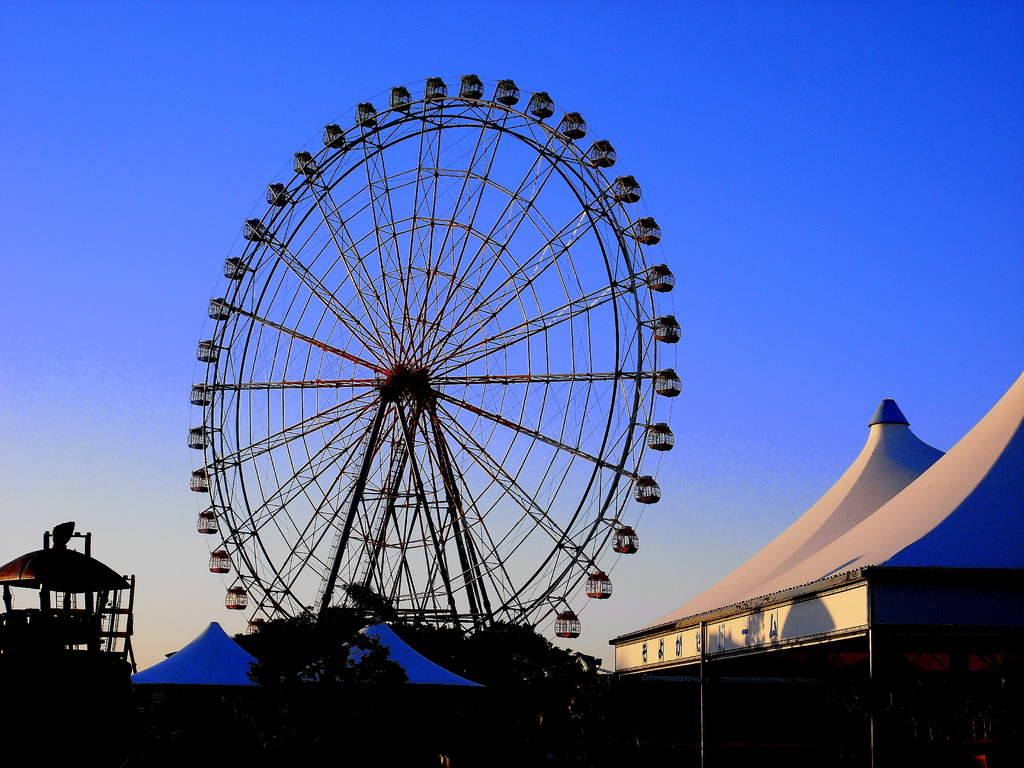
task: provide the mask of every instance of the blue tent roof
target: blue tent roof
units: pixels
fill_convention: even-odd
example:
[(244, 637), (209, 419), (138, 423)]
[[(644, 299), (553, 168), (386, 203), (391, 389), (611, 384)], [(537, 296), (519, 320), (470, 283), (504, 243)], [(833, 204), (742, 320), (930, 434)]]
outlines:
[[(443, 668), (427, 659), (398, 637), (388, 625), (383, 623), (365, 628), (360, 633), (375, 638), (380, 644), (388, 649), (390, 658), (402, 667), (408, 678), (408, 683), (415, 684), (484, 687), (479, 684), (468, 680)], [(352, 654), (357, 664), (363, 654), (356, 651)]]
[(132, 676), (133, 684), (247, 686), (256, 685), (248, 677), (250, 665), (258, 660), (244, 650), (228, 636), (217, 622), (211, 622), (204, 632), (172, 656)]
[(868, 424), (870, 426), (877, 424), (905, 424), (909, 426), (908, 421), (895, 401), (890, 398), (885, 398), (880, 403)]

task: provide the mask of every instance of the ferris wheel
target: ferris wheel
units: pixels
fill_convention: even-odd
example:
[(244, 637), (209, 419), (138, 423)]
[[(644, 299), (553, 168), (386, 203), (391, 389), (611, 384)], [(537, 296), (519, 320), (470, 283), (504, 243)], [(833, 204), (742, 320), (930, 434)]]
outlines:
[(351, 125), (326, 124), (321, 147), (295, 153), (291, 174), (268, 186), (263, 213), (244, 221), (241, 244), (224, 265), (225, 289), (208, 304), (212, 330), (197, 348), (206, 375), (192, 387), (191, 401), (199, 409), (187, 442), (204, 457), (192, 474), (191, 489), (207, 496), (196, 527), (213, 540), (210, 571), (232, 575), (225, 607), (251, 611), (251, 623), (343, 605), (356, 585), (382, 595), (403, 616), (468, 628), (498, 620), (553, 625), (559, 637), (578, 637), (580, 602), (610, 597), (612, 560), (638, 551), (637, 514), (662, 496), (645, 453), (671, 449), (675, 438), (658, 409), (682, 390), (677, 374), (658, 360), (659, 346), (679, 341), (680, 325), (656, 304), (675, 285), (671, 269), (644, 256), (662, 237), (654, 218), (635, 212), (642, 190), (633, 176), (611, 174), (617, 154), (609, 141), (581, 142), (589, 130), (579, 112), (560, 112), (546, 93), (523, 94), (510, 79), (488, 86), (469, 74), (454, 82), (430, 77), (415, 95), (406, 87), (391, 88), (387, 105), (358, 104)]

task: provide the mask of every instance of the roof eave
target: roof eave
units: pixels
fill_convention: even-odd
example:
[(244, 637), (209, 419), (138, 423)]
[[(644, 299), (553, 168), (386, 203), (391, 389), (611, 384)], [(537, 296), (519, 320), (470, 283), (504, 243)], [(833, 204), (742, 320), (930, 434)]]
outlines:
[(634, 640), (644, 636), (668, 630), (685, 628), (699, 622), (712, 621), (733, 614), (762, 608), (783, 601), (799, 597), (826, 589), (830, 589), (866, 578), (865, 569), (855, 569), (799, 585), (707, 611), (694, 614), (668, 622), (643, 628), (611, 639), (609, 645), (616, 645)]

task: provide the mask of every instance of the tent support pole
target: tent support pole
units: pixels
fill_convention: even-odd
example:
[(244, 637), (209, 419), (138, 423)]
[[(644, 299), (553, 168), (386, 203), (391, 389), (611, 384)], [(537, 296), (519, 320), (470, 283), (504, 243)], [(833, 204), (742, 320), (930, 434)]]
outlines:
[(705, 655), (707, 628), (706, 622), (701, 621), (699, 628), (700, 655), (699, 666), (699, 740), (700, 762), (701, 768), (705, 768), (709, 765), (706, 734), (706, 707), (707, 703)]
[(868, 694), (867, 698), (869, 722), (868, 720), (869, 764), (870, 768), (877, 768), (877, 733), (876, 712), (878, 704), (878, 699), (875, 688), (876, 670), (876, 662), (875, 635), (873, 617), (873, 592), (872, 585), (869, 580), (867, 599), (867, 617), (868, 627), (867, 631), (868, 673)]

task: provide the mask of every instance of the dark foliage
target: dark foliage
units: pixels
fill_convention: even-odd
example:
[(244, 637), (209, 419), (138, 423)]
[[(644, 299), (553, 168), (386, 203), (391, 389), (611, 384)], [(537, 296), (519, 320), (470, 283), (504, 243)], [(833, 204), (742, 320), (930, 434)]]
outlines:
[(388, 658), (387, 650), (372, 639), (358, 633), (365, 624), (362, 612), (345, 608), (332, 608), (319, 620), (309, 615), (270, 621), (253, 634), (236, 636), (235, 641), (260, 661), (251, 668), (250, 677), (267, 690), (313, 687), (328, 688), (341, 686), (394, 685), (407, 679), (401, 667)]
[[(592, 661), (559, 648), (528, 627), (500, 623), (468, 633), (456, 629), (395, 622), (386, 603), (372, 593), (350, 590), (351, 608), (333, 608), (319, 622), (310, 617), (270, 621), (253, 634), (236, 639), (259, 660), (251, 675), (262, 687), (249, 716), (263, 757), (284, 755), (314, 759), (336, 754), (340, 726), (347, 734), (359, 733), (358, 739), (345, 741), (348, 757), (381, 760), (383, 744), (389, 759), (407, 765), (436, 765), (444, 757), (459, 766), (521, 764), (543, 761), (554, 764), (571, 759), (597, 764), (586, 755), (599, 751), (611, 679), (598, 673)], [(398, 635), (428, 659), (486, 687), (482, 689), (397, 685), (406, 679), (403, 670), (386, 657), (386, 650), (357, 633), (366, 624), (388, 619)], [(350, 663), (355, 654), (362, 656), (359, 664)]]
[[(487, 703), (484, 711), (465, 712), (458, 726), (466, 736), (450, 750), (461, 765), (487, 764), (484, 755), (489, 755), (490, 764), (531, 764), (542, 760), (552, 764), (571, 761), (575, 764), (602, 764), (600, 753), (607, 740), (607, 713), (614, 680), (598, 672), (596, 660), (558, 648), (531, 628), (502, 622), (465, 634), (457, 630), (419, 625), (394, 625), (396, 633), (425, 656), (456, 673), (487, 686), (481, 697)], [(503, 745), (496, 753), (494, 744)]]
[[(600, 747), (607, 742), (605, 717), (612, 681), (584, 658), (558, 648), (528, 627), (500, 623), (468, 633), (451, 628), (399, 623), (386, 600), (366, 589), (348, 588), (349, 607), (329, 609), (319, 620), (312, 615), (268, 621), (253, 633), (234, 639), (259, 660), (250, 673), (258, 688), (230, 691), (168, 691), (155, 701), (142, 702), (150, 728), (149, 747), (140, 756), (157, 764), (188, 762), (191, 753), (243, 758), (248, 765), (263, 765), (330, 760), (344, 765), (373, 762), (407, 766), (487, 766), (545, 764), (604, 765)], [(486, 687), (482, 688), (407, 685), (404, 670), (388, 657), (387, 649), (359, 633), (364, 626), (387, 621), (401, 638), (430, 660)], [(237, 736), (226, 752), (225, 731)], [(209, 731), (210, 721), (218, 723), (216, 731)]]

